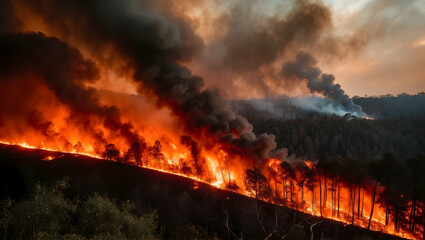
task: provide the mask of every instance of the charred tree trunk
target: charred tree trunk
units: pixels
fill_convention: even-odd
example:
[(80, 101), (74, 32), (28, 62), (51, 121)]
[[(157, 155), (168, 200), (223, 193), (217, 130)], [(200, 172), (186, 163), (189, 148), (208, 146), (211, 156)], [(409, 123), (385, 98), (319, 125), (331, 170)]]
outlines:
[(304, 202), (304, 190), (303, 192), (304, 188), (304, 184), (301, 184), (301, 192), (302, 190), (301, 199), (301, 203), (303, 206)]
[(389, 201), (387, 198), (385, 209), (386, 210), (385, 213), (385, 225), (388, 226), (389, 222)]
[(362, 196), (361, 211), (361, 216), (363, 217), (364, 202), (365, 189), (364, 188), (362, 192)]
[(368, 229), (370, 229), (370, 227), (373, 215), (374, 207), (375, 203), (375, 199), (377, 187), (377, 180), (375, 180), (374, 186), (373, 190), (372, 203), (371, 211), (368, 224)]
[[(414, 233), (416, 229), (416, 215), (417, 201), (415, 200), (412, 202), (414, 203), (412, 217), (412, 232)], [(425, 232), (425, 229), (424, 230)]]
[(327, 177), (326, 177), (327, 175), (325, 170), (324, 179), (324, 189), (323, 204), (323, 208), (326, 209), (327, 201)]
[(334, 215), (334, 193), (333, 191), (334, 187), (334, 183), (332, 178), (331, 189), (330, 187), (331, 193), (331, 208), (332, 218)]
[(322, 210), (322, 187), (320, 173), (319, 176), (319, 204), (320, 216), (323, 217)]
[(315, 212), (315, 208), (316, 208), (315, 204), (314, 191), (314, 187), (312, 187), (311, 192), (312, 206), (312, 211)]
[[(416, 208), (417, 203), (416, 202), (416, 193), (417, 189), (416, 185), (416, 181), (414, 181), (413, 194), (412, 199), (412, 203), (411, 212), (409, 220), (409, 228), (413, 234), (415, 232), (415, 228)], [(424, 230), (425, 232), (425, 229)]]
[(361, 200), (360, 196), (361, 192), (361, 187), (359, 184), (358, 195), (358, 200), (357, 215), (358, 220), (360, 217), (360, 205), (361, 201), (359, 200)]
[(338, 204), (337, 215), (339, 218), (340, 212), (340, 180), (338, 176), (338, 182), (337, 180), (338, 188)]
[(286, 203), (287, 199), (287, 191), (286, 180), (286, 176), (284, 176), (283, 179), (283, 189), (284, 193), (283, 191), (284, 196), (284, 200)]
[(290, 191), (291, 196), (290, 201), (293, 202), (294, 200), (293, 196), (294, 194), (294, 185), (292, 180), (290, 181), (291, 193)]
[(352, 218), (352, 225), (354, 225), (355, 211), (354, 212), (355, 206), (355, 201), (356, 189), (356, 185), (352, 184), (350, 185), (352, 185), (350, 189), (351, 191), (351, 200), (350, 204), (351, 202)]

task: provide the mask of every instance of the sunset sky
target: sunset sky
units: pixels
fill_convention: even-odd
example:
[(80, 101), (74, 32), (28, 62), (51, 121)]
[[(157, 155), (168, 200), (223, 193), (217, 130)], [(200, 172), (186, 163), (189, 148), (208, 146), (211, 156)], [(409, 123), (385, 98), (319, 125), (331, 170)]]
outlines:
[(384, 94), (388, 93), (395, 94), (404, 92), (409, 93), (416, 93), (425, 90), (425, 0), (388, 0), (384, 1), (370, 0), (353, 1), (345, 0), (326, 0), (324, 2), (333, 8), (335, 28), (342, 32), (351, 30), (360, 24), (376, 28), (376, 35), (372, 37), (366, 47), (355, 56), (326, 66), (326, 71), (333, 72), (348, 94), (352, 95), (377, 94)]
[[(333, 74), (336, 81), (349, 96), (355, 96), (408, 93), (413, 94), (425, 91), (425, 0), (325, 0), (321, 1), (295, 0), (280, 1), (274, 0), (248, 0), (244, 1), (234, 0), (223, 1), (197, 0), (175, 1), (169, 0), (145, 1), (141, 7), (153, 6), (167, 18), (177, 18), (189, 24), (193, 31), (200, 39), (200, 46), (193, 46), (194, 51), (191, 58), (182, 63), (194, 73), (204, 78), (207, 86), (217, 86), (226, 98), (232, 99), (237, 98), (274, 97), (284, 94), (292, 96), (312, 94), (301, 82), (289, 81), (281, 77), (282, 64), (293, 60), (295, 55), (300, 52), (306, 52), (312, 55), (317, 61), (316, 67), (324, 73)], [(41, 31), (51, 36), (56, 36), (81, 50), (90, 57), (90, 50), (74, 37), (50, 27), (38, 17), (28, 17), (32, 14), (25, 5), (15, 4), (15, 14), (22, 23), (22, 30)], [(97, 82), (97, 87), (122, 92), (137, 93), (133, 83), (118, 73), (106, 68), (101, 73), (103, 78)], [(164, 32), (164, 36), (175, 33)]]
[[(336, 83), (341, 84), (343, 89), (351, 96), (358, 95), (372, 95), (408, 93), (414, 94), (425, 90), (425, 0), (361, 0), (357, 1), (343, 0), (326, 0), (315, 2), (322, 3), (330, 12), (332, 21), (317, 38), (321, 39), (332, 38), (333, 42), (341, 40), (356, 39), (358, 45), (351, 50), (341, 44), (339, 53), (333, 52), (333, 46), (329, 47), (329, 42), (319, 40), (312, 43), (308, 42), (296, 47), (302, 50), (308, 49), (318, 61), (318, 66), (323, 72), (334, 74), (336, 78)], [(240, 28), (256, 28), (268, 20), (273, 19), (285, 19), (297, 1), (244, 1), (244, 5), (237, 1), (215, 1), (202, 4), (197, 3), (199, 8), (191, 8), (192, 20), (196, 23), (194, 27), (206, 43), (207, 49), (217, 41), (229, 26), (229, 23), (219, 26), (235, 15)], [(207, 81), (223, 85), (217, 78), (226, 78), (226, 74), (218, 75), (205, 69), (213, 69), (219, 72), (223, 70), (221, 65), (207, 64), (207, 67), (199, 67), (199, 61), (195, 61), (193, 69), (205, 77)], [(281, 55), (272, 63), (276, 63), (287, 57)], [(282, 50), (287, 53), (294, 49), (291, 45), (288, 49)], [(245, 85), (241, 84), (237, 89), (243, 89)], [(259, 73), (252, 71), (251, 76)], [(242, 13), (250, 12), (245, 17)], [(215, 50), (208, 53), (217, 54)], [(295, 89), (296, 95), (300, 92)], [(282, 87), (287, 89), (287, 85)]]

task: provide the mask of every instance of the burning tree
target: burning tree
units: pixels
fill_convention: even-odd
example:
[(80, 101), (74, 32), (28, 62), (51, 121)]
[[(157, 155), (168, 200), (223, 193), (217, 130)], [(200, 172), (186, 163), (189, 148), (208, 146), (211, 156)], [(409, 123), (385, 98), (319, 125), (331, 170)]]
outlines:
[(156, 140), (154, 144), (151, 149), (152, 155), (157, 162), (158, 166), (162, 165), (161, 164), (162, 159), (163, 161), (164, 156), (162, 152), (162, 146), (159, 140)]
[(268, 180), (266, 178), (261, 172), (261, 170), (255, 167), (254, 168), (246, 170), (244, 181), (246, 189), (246, 191), (253, 193), (254, 197), (257, 199), (266, 199), (270, 196), (271, 192), (271, 190), (268, 184)]
[(108, 144), (105, 146), (105, 150), (102, 155), (105, 158), (109, 160), (118, 160), (120, 153), (117, 147), (113, 144)]
[(196, 141), (195, 141), (189, 136), (181, 136), (181, 143), (189, 147), (191, 152), (191, 154), (193, 161), (196, 174), (199, 179), (202, 174), (202, 171), (200, 161), (200, 150)]
[(287, 186), (287, 182), (288, 180), (290, 184), (289, 187), (290, 199), (291, 203), (293, 201), (294, 189), (293, 181), (295, 178), (295, 174), (294, 170), (288, 162), (284, 161), (280, 164), (280, 167), (282, 176), (283, 180), (282, 178), (283, 193), (284, 201), (288, 201), (288, 196), (287, 198), (288, 192)]
[(422, 211), (422, 218), (417, 216), (420, 211), (421, 213), (421, 205), (424, 206), (423, 202), (425, 202), (425, 156), (421, 155), (411, 158), (407, 159), (406, 162), (407, 167), (409, 170), (409, 176), (410, 196), (412, 201), (410, 208), (411, 211), (409, 215), (409, 229), (413, 232), (415, 232), (416, 226), (419, 222), (425, 223), (425, 215), (424, 213), (425, 207)]
[[(396, 157), (394, 154), (384, 154), (382, 159), (379, 161), (382, 161), (381, 165), (384, 167), (382, 172), (381, 179), (382, 184), (385, 186), (386, 191), (382, 192), (379, 196), (378, 202), (382, 203), (381, 207), (385, 208), (385, 224), (388, 225), (390, 217), (390, 206), (393, 201), (397, 201), (391, 193), (396, 189), (402, 189), (402, 180), (405, 179), (405, 169), (400, 161)], [(394, 176), (398, 176), (398, 179), (394, 178)]]
[(137, 165), (139, 165), (143, 166), (142, 155), (143, 151), (146, 149), (146, 145), (144, 142), (142, 145), (139, 141), (135, 141), (128, 150), (125, 155), (126, 161), (127, 162), (132, 159), (136, 162)]

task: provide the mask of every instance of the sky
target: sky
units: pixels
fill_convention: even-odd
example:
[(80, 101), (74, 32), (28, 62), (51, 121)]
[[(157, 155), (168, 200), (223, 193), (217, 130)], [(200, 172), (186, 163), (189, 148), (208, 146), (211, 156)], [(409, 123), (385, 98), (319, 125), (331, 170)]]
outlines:
[[(307, 51), (316, 61), (314, 67), (325, 73), (334, 75), (335, 79), (333, 84), (340, 84), (342, 89), (350, 96), (378, 95), (425, 92), (425, 0), (242, 0), (154, 0), (146, 2), (156, 6), (158, 11), (169, 17), (171, 12), (175, 17), (188, 23), (194, 32), (202, 41), (203, 45), (188, 62), (180, 63), (190, 68), (192, 73), (204, 77), (207, 87), (217, 87), (227, 99), (274, 97), (284, 94), (292, 96), (313, 94), (306, 86), (306, 81), (289, 81), (281, 76), (281, 69), (285, 63), (293, 61), (298, 53)], [(106, 70), (101, 72), (103, 81), (98, 82), (98, 87), (121, 92), (133, 93), (137, 91), (132, 83), (113, 71)], [(41, 31), (49, 35), (59, 36), (56, 32), (45, 28), (38, 18), (29, 18), (24, 5), (16, 10), (18, 17), (31, 20), (25, 21), (23, 30)], [(80, 44), (63, 36), (61, 38), (86, 52)], [(140, 0), (128, 0), (136, 3)]]
[[(305, 41), (294, 48), (293, 44), (284, 49), (276, 50), (284, 52), (271, 61), (277, 65), (291, 59), (291, 51), (308, 51), (317, 59), (317, 66), (323, 72), (335, 75), (335, 83), (339, 83), (349, 96), (379, 95), (407, 93), (414, 94), (425, 91), (425, 0), (324, 0), (322, 1), (308, 1), (322, 4), (331, 12), (331, 22), (324, 28), (319, 30), (320, 34), (316, 36), (317, 40)], [(271, 65), (267, 63), (247, 74), (241, 74), (226, 70), (227, 65), (213, 64), (217, 62), (225, 62), (222, 55), (228, 55), (231, 50), (226, 44), (226, 35), (226, 31), (237, 32), (232, 37), (251, 38), (252, 34), (246, 34), (250, 28), (254, 29), (265, 28), (269, 20), (281, 20), (289, 17), (296, 1), (257, 1), (253, 0), (241, 1), (209, 1), (204, 5), (198, 3), (198, 8), (192, 6), (188, 14), (198, 34), (203, 38), (206, 45), (203, 58), (196, 58), (191, 66), (195, 73), (199, 74), (207, 79), (207, 83), (218, 86), (226, 92), (229, 98), (259, 97), (273, 95), (269, 89), (282, 89), (275, 94), (282, 93), (292, 95), (306, 94), (305, 90), (284, 85), (269, 84), (272, 74), (265, 72), (264, 65)], [(256, 84), (261, 77), (266, 84)], [(254, 38), (251, 42), (256, 43), (260, 40)], [(243, 40), (237, 44), (244, 45)], [(221, 44), (226, 47), (216, 47)], [(255, 78), (252, 82), (249, 78)]]
[(350, 31), (363, 22), (372, 26), (378, 26), (383, 31), (371, 38), (366, 47), (355, 56), (324, 66), (327, 71), (332, 72), (348, 94), (362, 96), (366, 94), (370, 95), (383, 94), (414, 93), (425, 91), (425, 0), (401, 0), (385, 1), (363, 0), (358, 1), (340, 0), (324, 0), (332, 8), (334, 15), (334, 21), (337, 31)]

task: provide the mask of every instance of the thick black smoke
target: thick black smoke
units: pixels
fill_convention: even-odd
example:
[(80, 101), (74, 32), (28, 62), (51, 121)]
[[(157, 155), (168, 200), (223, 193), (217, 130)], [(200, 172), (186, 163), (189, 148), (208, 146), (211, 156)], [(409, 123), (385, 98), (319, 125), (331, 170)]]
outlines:
[[(287, 60), (300, 50), (306, 50), (326, 57), (330, 56), (334, 59), (341, 58), (356, 52), (363, 46), (365, 41), (356, 34), (348, 36), (341, 36), (333, 32), (332, 15), (332, 10), (320, 1), (300, 0), (293, 1), (226, 1), (222, 4), (227, 6), (216, 23), (210, 26), (216, 33), (208, 43), (201, 55), (193, 62), (194, 69), (208, 77), (208, 83), (219, 86), (230, 98), (266, 97), (276, 97), (283, 93), (288, 94), (299, 86), (293, 86), (286, 82), (282, 82), (278, 69), (282, 62)], [(217, 10), (204, 9), (213, 13)], [(273, 10), (268, 7), (275, 6)]]
[(334, 84), (335, 77), (331, 74), (322, 73), (320, 69), (316, 67), (317, 62), (316, 59), (309, 54), (304, 52), (301, 52), (296, 55), (295, 61), (290, 61), (285, 63), (282, 68), (282, 76), (288, 81), (292, 81), (307, 80), (307, 86), (312, 93), (318, 93), (333, 100), (337, 103), (342, 105), (346, 111), (358, 116), (365, 116), (365, 115), (360, 106), (356, 105), (353, 101), (344, 91), (339, 84)]
[[(41, 33), (1, 33), (0, 38), (0, 81), (2, 98), (9, 99), (0, 104), (18, 106), (23, 112), (26, 107), (29, 113), (27, 120), (28, 125), (38, 130), (46, 137), (51, 138), (59, 135), (53, 131), (52, 123), (44, 119), (41, 112), (29, 103), (30, 99), (25, 96), (37, 95), (37, 92), (26, 93), (24, 92), (27, 85), (45, 84), (60, 102), (68, 106), (71, 112), (68, 121), (81, 127), (82, 131), (97, 139), (99, 150), (106, 141), (102, 134), (89, 120), (91, 116), (99, 117), (103, 121), (105, 127), (125, 139), (129, 145), (136, 141), (140, 141), (140, 137), (135, 133), (131, 124), (121, 122), (119, 109), (112, 106), (104, 106), (100, 104), (94, 89), (86, 87), (85, 84), (95, 81), (99, 78), (98, 70), (93, 62), (84, 58), (78, 50), (69, 46), (56, 38), (48, 37)], [(21, 88), (23, 94), (19, 96), (12, 95), (9, 91), (17, 87)], [(3, 116), (7, 116), (11, 113), (1, 111)], [(8, 105), (1, 108), (6, 111)], [(34, 92), (38, 89), (30, 89)]]
[(0, 33), (14, 30), (19, 24), (19, 21), (14, 17), (13, 12), (13, 8), (12, 3), (8, 0), (0, 0)]
[(196, 137), (200, 137), (201, 129), (207, 129), (208, 137), (214, 136), (220, 141), (229, 143), (233, 151), (241, 153), (256, 159), (262, 159), (268, 157), (271, 150), (275, 148), (274, 136), (264, 134), (257, 138), (252, 131), (252, 127), (245, 118), (235, 114), (215, 89), (205, 89), (202, 77), (192, 75), (190, 71), (179, 63), (189, 60), (202, 46), (202, 42), (193, 32), (189, 25), (171, 16), (155, 14), (148, 4), (139, 4), (134, 1), (96, 0), (92, 1), (74, 0), (66, 0), (62, 1), (46, 0), (36, 2), (22, 0), (40, 15), (59, 32), (63, 30), (64, 36), (68, 34), (96, 50), (112, 45), (118, 53), (128, 59), (135, 70), (134, 79), (140, 86), (140, 92), (144, 94), (153, 94), (157, 99), (158, 104), (172, 109), (185, 122), (187, 132)]

